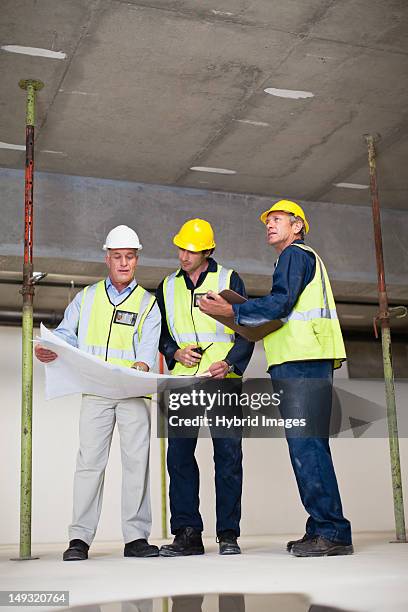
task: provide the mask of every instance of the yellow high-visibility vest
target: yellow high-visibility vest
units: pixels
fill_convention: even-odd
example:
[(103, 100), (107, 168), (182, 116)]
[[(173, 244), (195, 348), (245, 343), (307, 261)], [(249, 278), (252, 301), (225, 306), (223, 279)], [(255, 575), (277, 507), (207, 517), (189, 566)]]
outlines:
[(104, 280), (84, 288), (81, 304), (78, 331), (78, 346), (81, 350), (94, 355), (108, 362), (127, 367), (131, 367), (136, 360), (133, 339), (136, 328), (140, 340), (143, 323), (156, 298), (139, 285), (135, 287), (129, 296), (116, 306), (112, 304), (107, 293)]
[(346, 358), (346, 353), (333, 295), (326, 269), (322, 261), (315, 251), (306, 245), (293, 243), (292, 245), (315, 254), (316, 268), (314, 277), (300, 295), (292, 311), (283, 321), (284, 325), (279, 329), (265, 337), (263, 341), (268, 366), (281, 364), (285, 362), (324, 359), (334, 359), (334, 368), (338, 368)]
[[(178, 361), (171, 372), (174, 375), (192, 375), (201, 373), (207, 370), (212, 363), (224, 360), (234, 343), (235, 337), (234, 331), (199, 310), (197, 300), (210, 290), (218, 293), (224, 289), (229, 288), (232, 271), (217, 264), (217, 272), (208, 272), (202, 285), (192, 291), (187, 288), (184, 277), (179, 270), (165, 278), (163, 285), (163, 292), (166, 314), (167, 324), (171, 335), (181, 349), (193, 344), (202, 348), (204, 352), (198, 367), (188, 368)], [(227, 377), (238, 377), (232, 373)]]

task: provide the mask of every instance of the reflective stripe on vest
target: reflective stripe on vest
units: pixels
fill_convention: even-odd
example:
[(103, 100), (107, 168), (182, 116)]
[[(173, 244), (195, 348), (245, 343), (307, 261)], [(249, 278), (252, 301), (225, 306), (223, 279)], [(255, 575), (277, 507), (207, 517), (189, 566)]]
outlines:
[(337, 319), (337, 312), (335, 309), (321, 308), (316, 308), (308, 311), (302, 312), (291, 312), (286, 318), (282, 318), (281, 321), (285, 323), (290, 320), (296, 320), (309, 321), (318, 318)]
[[(115, 306), (110, 302), (105, 285), (105, 280), (85, 288), (81, 304), (78, 333), (78, 346), (81, 350), (94, 355), (106, 361), (127, 367), (131, 366), (136, 359), (133, 340), (136, 329), (140, 341), (143, 323), (154, 302), (155, 298), (139, 285), (119, 304)], [(127, 313), (136, 315), (135, 324), (127, 325), (115, 320), (118, 311), (123, 311)]]
[(313, 319), (319, 318), (338, 319), (336, 308), (329, 308), (329, 305), (327, 295), (325, 275), (323, 270), (325, 270), (323, 262), (314, 250), (305, 245), (296, 245), (293, 246), (299, 246), (304, 250), (314, 253), (316, 260), (316, 275), (320, 272), (320, 278), (322, 286), (324, 306), (323, 308), (314, 308), (307, 311), (297, 312), (295, 310), (296, 305), (291, 313), (286, 317), (280, 320), (285, 323), (290, 320), (296, 320), (309, 321)]
[(283, 327), (264, 338), (264, 345), (268, 366), (275, 365), (291, 361), (298, 361), (320, 359), (334, 359), (334, 367), (339, 367), (346, 356), (341, 330), (329, 279), (324, 264), (315, 251), (306, 245), (294, 244), (291, 245), (313, 253), (315, 255), (316, 265), (315, 273), (313, 278), (300, 295), (292, 311), (287, 317), (282, 319), (284, 323)]
[[(116, 349), (109, 347), (108, 352), (108, 357), (107, 361), (111, 362), (111, 359), (120, 360), (131, 361), (133, 365), (135, 361), (135, 355), (134, 350), (129, 351)], [(106, 353), (106, 346), (86, 345), (86, 352), (92, 354), (101, 358), (105, 361)]]
[(188, 368), (178, 361), (172, 371), (173, 375), (192, 375), (206, 371), (211, 364), (224, 359), (233, 345), (235, 338), (234, 332), (223, 324), (204, 314), (194, 304), (195, 295), (205, 294), (208, 290), (219, 292), (229, 287), (232, 271), (217, 264), (217, 271), (208, 273), (201, 285), (192, 291), (187, 288), (183, 274), (178, 276), (178, 271), (166, 277), (163, 286), (163, 293), (165, 305), (167, 322), (170, 333), (180, 348), (193, 344), (201, 347), (204, 351), (198, 368)]
[[(196, 331), (181, 331), (176, 328), (175, 321), (175, 286), (177, 278), (182, 278), (184, 285), (185, 285), (184, 277), (177, 277), (178, 270), (165, 279), (165, 286), (163, 291), (165, 302), (168, 327), (173, 337), (179, 346), (185, 343), (190, 343), (204, 342), (209, 343), (214, 342), (234, 342), (235, 335), (231, 329), (229, 334), (224, 330), (228, 329), (221, 323), (212, 318), (212, 324), (215, 328), (215, 332), (208, 332), (200, 331), (198, 337)], [(217, 292), (219, 293), (223, 290), (229, 287), (229, 281), (232, 271), (221, 266), (218, 266), (218, 283)], [(204, 293), (202, 285), (197, 290), (198, 293)], [(191, 292), (186, 286), (186, 291)]]

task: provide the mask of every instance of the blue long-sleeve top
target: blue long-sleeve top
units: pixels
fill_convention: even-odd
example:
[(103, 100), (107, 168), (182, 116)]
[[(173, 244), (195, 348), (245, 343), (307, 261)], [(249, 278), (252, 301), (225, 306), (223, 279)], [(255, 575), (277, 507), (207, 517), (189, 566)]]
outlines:
[(292, 245), (297, 244), (304, 244), (303, 240), (296, 240), (282, 251), (276, 263), (272, 279), (272, 288), (270, 294), (266, 296), (249, 300), (243, 304), (233, 304), (235, 323), (247, 326), (257, 326), (272, 320), (287, 317), (293, 309), (301, 293), (314, 277), (316, 267), (315, 254)]
[[(156, 293), (157, 303), (160, 309), (162, 316), (162, 323), (159, 347), (160, 352), (164, 355), (169, 370), (173, 369), (176, 363), (174, 356), (175, 352), (180, 348), (177, 343), (171, 335), (168, 328), (165, 307), (163, 292), (163, 285), (164, 281), (162, 281), (159, 286)], [(243, 374), (251, 358), (254, 348), (254, 343), (247, 340), (236, 333), (234, 343), (226, 357), (227, 362), (234, 366), (234, 371), (238, 374)], [(213, 273), (217, 271), (217, 262), (212, 258), (208, 258), (208, 267), (205, 271), (201, 273), (195, 286), (186, 272), (180, 269), (177, 275), (183, 275), (187, 288), (191, 291), (201, 286), (209, 273)], [(230, 288), (246, 298), (246, 291), (243, 281), (237, 273), (233, 271), (230, 278)]]

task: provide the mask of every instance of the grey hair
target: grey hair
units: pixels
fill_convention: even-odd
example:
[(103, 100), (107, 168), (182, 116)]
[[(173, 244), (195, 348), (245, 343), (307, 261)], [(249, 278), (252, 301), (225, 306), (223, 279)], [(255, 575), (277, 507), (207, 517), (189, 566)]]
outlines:
[(301, 217), (290, 214), (290, 222), (292, 226), (295, 222), (301, 222), (302, 224), (302, 228), (300, 232), (300, 239), (303, 240), (304, 240), (305, 236), (305, 227), (303, 219)]

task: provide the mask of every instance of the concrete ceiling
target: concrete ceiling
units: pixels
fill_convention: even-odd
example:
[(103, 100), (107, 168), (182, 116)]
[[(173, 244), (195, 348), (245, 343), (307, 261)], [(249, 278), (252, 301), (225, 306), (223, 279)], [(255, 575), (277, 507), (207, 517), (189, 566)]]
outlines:
[[(334, 187), (336, 183), (368, 184), (366, 153), (363, 133), (381, 133), (379, 145), (379, 177), (382, 207), (407, 209), (408, 78), (408, 6), (406, 0), (158, 0), (3, 0), (1, 8), (0, 46), (17, 45), (65, 52), (66, 59), (53, 59), (0, 51), (2, 86), (0, 93), (1, 122), (0, 142), (24, 145), (25, 96), (18, 86), (18, 79), (32, 77), (46, 82), (38, 98), (36, 168), (43, 171), (232, 192), (284, 196), (314, 201), (369, 205), (369, 191)], [(0, 148), (0, 167), (21, 168), (24, 164), (24, 152)], [(314, 97), (293, 100), (266, 94), (266, 87), (311, 92)], [(196, 165), (234, 170), (237, 174), (223, 175), (190, 171)]]

